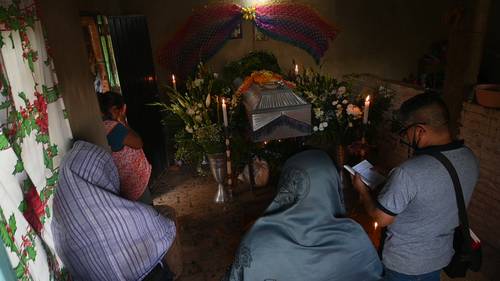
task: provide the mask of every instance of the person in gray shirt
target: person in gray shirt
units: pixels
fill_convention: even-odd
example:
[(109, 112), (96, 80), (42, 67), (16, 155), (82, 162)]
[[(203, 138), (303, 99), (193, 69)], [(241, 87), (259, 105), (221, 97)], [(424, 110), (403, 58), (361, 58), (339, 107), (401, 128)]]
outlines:
[(445, 104), (437, 95), (427, 93), (418, 95), (404, 102), (399, 111), (399, 119), (402, 125), (400, 132), (402, 142), (414, 149), (415, 155), (391, 171), (388, 181), (379, 194), (377, 198), (373, 197), (358, 175), (353, 178), (353, 185), (360, 195), (360, 199), (369, 215), (381, 226), (387, 226), (387, 233), (382, 252), (382, 259), (385, 269), (385, 280), (391, 281), (400, 280), (440, 280), (440, 271), (449, 264), (454, 253), (453, 246), (453, 238), (454, 230), (459, 224), (458, 209), (452, 180), (446, 168), (435, 158), (426, 154), (431, 152), (440, 151), (449, 159), (457, 171), (463, 191), (466, 204), (469, 202), (479, 175), (478, 161), (470, 149), (463, 145), (463, 141), (454, 141), (449, 130), (449, 114)]

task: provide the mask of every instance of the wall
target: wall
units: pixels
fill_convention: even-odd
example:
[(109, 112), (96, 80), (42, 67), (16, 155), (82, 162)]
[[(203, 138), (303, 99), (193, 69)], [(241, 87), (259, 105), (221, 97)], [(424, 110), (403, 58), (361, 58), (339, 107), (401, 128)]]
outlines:
[(59, 82), (59, 88), (67, 108), (70, 125), (75, 138), (84, 140), (107, 147), (97, 101), (93, 87), (93, 80), (90, 75), (88, 60), (83, 39), (82, 27), (80, 27), (79, 10), (76, 1), (41, 0), (39, 3), (42, 19), (42, 23), (46, 30), (49, 44)]
[(98, 105), (93, 86), (93, 79), (90, 74), (87, 53), (83, 37), (83, 33), (80, 23), (80, 12), (97, 12), (105, 14), (116, 14), (120, 12), (118, 0), (105, 1), (91, 0), (67, 0), (63, 1), (51, 0), (40, 0), (39, 4), (42, 18), (42, 23), (45, 27), (59, 82), (59, 87), (67, 109), (70, 124), (74, 137), (107, 147), (104, 131), (102, 124)]
[(471, 227), (483, 241), (484, 263), (481, 271), (492, 280), (496, 280), (500, 272), (499, 264), (500, 264), (500, 174), (499, 169), (500, 165), (500, 109), (489, 109), (476, 104), (464, 103), (461, 118), (460, 136), (473, 151), (480, 161), (480, 177), (472, 197), (468, 210), (469, 218)]
[(480, 72), (479, 83), (493, 83), (500, 84), (500, 1), (491, 1), (490, 13), (488, 17), (488, 24), (486, 36), (484, 45), (485, 44), (482, 63)]
[[(373, 1), (312, 0), (303, 2), (320, 12), (325, 19), (333, 23), (342, 30), (325, 56), (323, 62), (325, 71), (338, 75), (349, 73), (371, 73), (386, 78), (399, 80), (412, 72), (416, 72), (417, 61), (427, 50), (431, 42), (447, 38), (447, 27), (442, 20), (451, 0), (441, 1), (424, 0), (420, 1), (399, 1), (395, 0)], [(148, 21), (154, 54), (162, 46), (187, 19), (194, 8), (209, 2), (192, 0), (178, 1), (148, 0), (150, 1), (120, 0), (122, 13), (127, 14), (144, 14)], [(291, 62), (294, 58), (302, 65), (311, 66), (315, 65), (313, 59), (305, 52), (288, 44), (274, 41), (253, 42), (251, 23), (246, 22), (243, 29), (243, 39), (230, 40), (225, 46), (209, 63), (216, 69), (220, 69), (225, 63), (241, 57), (252, 49), (265, 49), (275, 52), (283, 68), (291, 66)], [(157, 67), (160, 79), (170, 76)]]

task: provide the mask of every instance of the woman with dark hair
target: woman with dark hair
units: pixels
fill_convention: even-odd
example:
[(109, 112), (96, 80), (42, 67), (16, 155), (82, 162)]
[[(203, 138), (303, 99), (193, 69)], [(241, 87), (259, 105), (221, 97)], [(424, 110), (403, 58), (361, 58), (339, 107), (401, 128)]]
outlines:
[(333, 163), (326, 153), (318, 150), (307, 150), (292, 157), (285, 163), (279, 183), (278, 193), (262, 217), (258, 219), (242, 240), (232, 267), (223, 280), (235, 281), (256, 280), (302, 281), (306, 280), (325, 281), (375, 281), (381, 279), (382, 265), (373, 245), (360, 225), (351, 219), (345, 217), (345, 213), (339, 175)]
[(114, 92), (106, 92), (108, 93), (98, 94), (100, 106), (104, 121), (104, 126), (106, 131), (108, 143), (112, 151), (112, 155), (120, 176), (121, 195), (128, 199), (133, 201), (140, 200), (145, 203), (151, 203), (151, 199), (149, 191), (147, 187), (151, 172), (151, 167), (142, 149), (143, 144), (141, 137), (128, 126), (126, 119), (126, 107), (122, 95)]

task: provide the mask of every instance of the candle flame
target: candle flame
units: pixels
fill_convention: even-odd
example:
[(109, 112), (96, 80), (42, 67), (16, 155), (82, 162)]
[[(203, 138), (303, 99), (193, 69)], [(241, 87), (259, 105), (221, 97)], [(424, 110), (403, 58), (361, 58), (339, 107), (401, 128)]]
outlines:
[(294, 69), (296, 74), (298, 74), (299, 70), (299, 68), (298, 64), (295, 64), (295, 69)]
[(368, 95), (365, 100), (365, 102), (370, 102), (370, 95)]
[(175, 84), (176, 79), (174, 74), (172, 74), (172, 80)]
[(378, 225), (378, 223), (376, 222), (374, 222), (374, 228), (377, 229)]
[(226, 99), (222, 98), (222, 105), (225, 105), (225, 100)]

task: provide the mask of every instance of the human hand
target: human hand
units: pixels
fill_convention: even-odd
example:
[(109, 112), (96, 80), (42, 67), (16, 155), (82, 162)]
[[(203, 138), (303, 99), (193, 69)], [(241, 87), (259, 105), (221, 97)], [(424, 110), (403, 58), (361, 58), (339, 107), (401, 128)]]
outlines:
[(124, 123), (122, 124), (127, 125), (127, 121), (126, 112), (127, 109), (126, 104), (125, 104), (120, 111), (120, 112), (117, 119), (120, 123)]
[(360, 193), (365, 192), (369, 190), (368, 186), (361, 180), (361, 176), (357, 173), (353, 176), (351, 176), (352, 184), (355, 189)]

